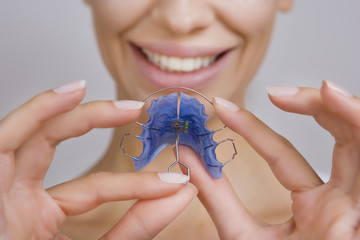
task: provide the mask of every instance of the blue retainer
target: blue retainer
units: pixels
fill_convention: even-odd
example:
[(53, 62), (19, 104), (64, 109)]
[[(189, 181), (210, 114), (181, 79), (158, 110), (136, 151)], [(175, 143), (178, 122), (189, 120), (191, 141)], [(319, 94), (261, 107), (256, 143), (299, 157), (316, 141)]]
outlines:
[(220, 178), (223, 176), (222, 171), (224, 164), (217, 160), (215, 152), (218, 143), (213, 140), (213, 135), (216, 131), (210, 131), (206, 125), (209, 117), (205, 112), (205, 107), (195, 98), (181, 92), (180, 95), (179, 112), (178, 109), (178, 93), (173, 93), (169, 95), (160, 97), (151, 101), (151, 105), (147, 112), (150, 118), (148, 122), (142, 125), (143, 131), (137, 138), (143, 142), (143, 152), (139, 157), (131, 157), (135, 163), (135, 170), (137, 171), (142, 169), (148, 164), (165, 148), (170, 145), (174, 145), (176, 141), (176, 133), (178, 130), (179, 138), (179, 144), (191, 147), (198, 155), (209, 174), (214, 178)]

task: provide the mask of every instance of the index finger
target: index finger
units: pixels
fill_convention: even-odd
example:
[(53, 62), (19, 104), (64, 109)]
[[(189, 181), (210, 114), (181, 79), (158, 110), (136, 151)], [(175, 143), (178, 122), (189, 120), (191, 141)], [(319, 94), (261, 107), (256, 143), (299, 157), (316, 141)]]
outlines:
[(32, 135), (16, 152), (16, 181), (23, 181), (36, 180), (42, 182), (49, 167), (52, 161), (56, 146), (62, 141), (71, 138), (80, 136), (88, 132), (94, 128), (106, 128), (128, 124), (136, 119), (141, 112), (142, 102), (124, 100), (119, 101), (98, 101), (82, 104), (78, 106), (73, 110), (60, 115), (49, 120), (40, 127), (37, 132)]
[(0, 121), (0, 152), (5, 154), (10, 153), (17, 149), (21, 144), (39, 128), (43, 122), (50, 118), (72, 109), (79, 104), (85, 94), (84, 87), (85, 89), (85, 81), (77, 81), (62, 86), (56, 89), (47, 91), (36, 96), (12, 112)]
[(266, 160), (272, 171), (281, 184), (287, 189), (291, 191), (301, 191), (311, 189), (323, 183), (309, 164), (288, 140), (278, 134), (250, 112), (246, 110), (235, 107), (235, 105), (224, 99), (216, 98), (214, 106), (222, 122), (231, 129), (240, 135)]
[(36, 96), (24, 104), (13, 111), (0, 121), (0, 190), (2, 191), (8, 188), (12, 182), (15, 169), (15, 164), (14, 153), (33, 133), (37, 131), (44, 122), (51, 118), (74, 108), (78, 105), (85, 95), (85, 81), (79, 81), (64, 85), (56, 89), (47, 91)]

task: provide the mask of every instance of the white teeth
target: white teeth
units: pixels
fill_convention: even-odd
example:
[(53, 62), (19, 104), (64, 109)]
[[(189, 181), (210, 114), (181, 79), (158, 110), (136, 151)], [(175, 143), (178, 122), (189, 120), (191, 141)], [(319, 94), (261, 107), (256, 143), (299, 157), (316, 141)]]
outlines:
[(195, 68), (197, 69), (201, 68), (202, 64), (202, 60), (201, 57), (197, 57), (195, 60)]
[(182, 58), (162, 55), (151, 52), (149, 50), (141, 49), (143, 53), (144, 53), (148, 60), (160, 68), (160, 69), (173, 72), (191, 72), (197, 70), (201, 68), (205, 68), (209, 66), (213, 63), (215, 62), (216, 56), (211, 56), (191, 58)]
[(183, 59), (182, 62), (182, 70), (186, 72), (189, 72), (194, 70), (195, 69), (196, 69), (195, 63), (195, 59), (191, 58), (186, 58), (188, 59)]

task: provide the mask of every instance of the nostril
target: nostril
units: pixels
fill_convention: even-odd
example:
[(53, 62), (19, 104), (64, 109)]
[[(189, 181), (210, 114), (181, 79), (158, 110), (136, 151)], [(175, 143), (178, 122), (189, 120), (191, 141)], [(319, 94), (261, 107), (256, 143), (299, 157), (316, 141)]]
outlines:
[(177, 35), (184, 35), (192, 33), (206, 28), (211, 25), (211, 24), (215, 18), (215, 14), (212, 12), (211, 8), (207, 6), (202, 6), (206, 4), (202, 1), (184, 0), (173, 0), (169, 1), (167, 0), (165, 1), (160, 1), (157, 6), (154, 7), (152, 11), (151, 16), (154, 22), (159, 26), (166, 29), (167, 31)]

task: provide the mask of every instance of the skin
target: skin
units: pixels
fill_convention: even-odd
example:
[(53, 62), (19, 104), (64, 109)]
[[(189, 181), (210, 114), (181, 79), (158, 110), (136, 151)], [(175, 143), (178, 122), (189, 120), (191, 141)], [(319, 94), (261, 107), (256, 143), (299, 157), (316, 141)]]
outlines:
[[(270, 95), (270, 98), (275, 105), (286, 111), (312, 116), (320, 125), (334, 136), (336, 142), (334, 147), (333, 168), (330, 181), (324, 184), (297, 150), (291, 146), (287, 140), (277, 134), (245, 109), (231, 110), (216, 103), (216, 108), (224, 123), (236, 132), (244, 137), (267, 162), (280, 183), (291, 192), (293, 203), (292, 207), (293, 217), (281, 224), (274, 225), (258, 221), (248, 212), (235, 193), (227, 178), (216, 180), (210, 178), (200, 166), (198, 157), (188, 148), (183, 147), (180, 152), (182, 161), (189, 165), (194, 175), (192, 182), (199, 188), (199, 197), (214, 221), (221, 239), (359, 239), (359, 215), (358, 211), (359, 201), (359, 120), (360, 100), (346, 92), (345, 96), (342, 88), (334, 90), (331, 82), (325, 82), (320, 90), (308, 88), (300, 88), (297, 93), (289, 96), (275, 95)], [(260, 139), (267, 135), (272, 141), (270, 145)], [(239, 126), (238, 121), (244, 123)]]
[[(229, 1), (225, 3), (221, 1), (175, 1), (171, 2), (154, 0), (145, 2), (137, 0), (133, 2), (109, 0), (104, 1), (88, 0), (87, 2), (92, 9), (97, 38), (104, 61), (117, 84), (118, 97), (126, 99), (141, 99), (158, 89), (148, 82), (135, 65), (129, 46), (129, 42), (138, 44), (165, 43), (175, 43), (185, 47), (190, 46), (203, 46), (212, 47), (217, 46), (234, 49), (234, 53), (226, 67), (215, 80), (199, 89), (203, 93), (209, 96), (219, 96), (233, 101), (242, 104), (246, 85), (250, 82), (262, 60), (267, 48), (272, 31), (273, 24), (278, 10), (286, 11), (291, 8), (292, 0), (285, 0)], [(230, 90), (221, 87), (225, 85), (232, 86)], [(237, 9), (241, 9), (241, 15)]]
[[(154, 173), (135, 174), (131, 173), (125, 174), (98, 173), (62, 184), (47, 190), (43, 188), (42, 183), (53, 156), (56, 147), (62, 140), (82, 135), (96, 127), (121, 126), (134, 120), (140, 113), (140, 109), (132, 110), (117, 109), (112, 102), (96, 102), (79, 105), (85, 93), (85, 88), (64, 94), (58, 94), (50, 90), (35, 97), (1, 120), (0, 128), (3, 138), (1, 138), (1, 168), (0, 231), (0, 239), (69, 239), (58, 231), (68, 216), (77, 215), (89, 211), (105, 202), (135, 199), (139, 199), (122, 219), (109, 231), (104, 233), (103, 239), (121, 238), (140, 239), (148, 239), (154, 236), (180, 213), (196, 194), (196, 190), (189, 185), (165, 183)], [(155, 213), (163, 219), (154, 225), (153, 217)], [(101, 117), (94, 117), (95, 111), (102, 112)], [(28, 120), (26, 125), (21, 123), (25, 116)], [(69, 125), (69, 121), (78, 120), (77, 123)], [(157, 209), (163, 209), (162, 214), (157, 213)], [(123, 231), (124, 227), (135, 231)], [(63, 131), (55, 131), (59, 126)], [(171, 206), (175, 201), (176, 207)], [(147, 212), (148, 216), (141, 213)]]
[[(128, 45), (129, 41), (140, 44), (163, 43), (230, 47), (234, 49), (224, 70), (210, 83), (201, 86), (197, 89), (208, 96), (218, 96), (234, 102), (214, 100), (214, 112), (211, 116), (217, 117), (232, 130), (226, 136), (234, 139), (242, 154), (225, 170), (225, 177), (218, 180), (210, 178), (191, 148), (180, 147), (180, 160), (191, 168), (191, 184), (168, 183), (161, 180), (154, 171), (166, 170), (174, 157), (170, 150), (163, 153), (141, 173), (132, 173), (133, 163), (120, 152), (119, 141), (123, 133), (135, 133), (133, 121), (141, 118), (141, 109), (132, 107), (118, 108), (110, 101), (102, 101), (80, 104), (85, 94), (85, 88), (60, 93), (50, 90), (33, 98), (0, 121), (0, 217), (0, 237), (7, 239), (113, 239), (335, 239), (359, 239), (359, 175), (359, 163), (360, 103), (358, 99), (333, 83), (325, 82), (320, 89), (301, 88), (291, 89), (280, 87), (269, 89), (269, 97), (274, 104), (285, 111), (314, 116), (316, 121), (335, 137), (332, 177), (325, 185), (303, 158), (289, 142), (274, 132), (244, 108), (243, 98), (245, 89), (255, 73), (265, 54), (277, 10), (288, 11), (293, 1), (287, 0), (225, 1), (155, 0), (146, 1), (88, 0), (88, 4), (92, 8), (99, 45), (104, 61), (117, 84), (118, 98), (138, 100), (157, 89), (139, 72)], [(98, 164), (83, 177), (45, 190), (41, 185), (52, 158), (57, 144), (64, 140), (84, 134), (92, 129), (99, 128), (117, 127), (108, 150)], [(210, 121), (210, 128), (215, 126), (215, 121)], [(22, 124), (25, 117), (28, 124)], [(194, 198), (198, 190), (198, 200)], [(223, 155), (226, 149), (217, 154)]]
[[(140, 100), (160, 88), (150, 83), (147, 79), (139, 70), (131, 50), (130, 43), (143, 46), (149, 44), (177, 44), (185, 48), (197, 46), (231, 48), (233, 52), (224, 69), (209, 83), (196, 88), (208, 97), (217, 96), (231, 100), (240, 106), (244, 106), (244, 91), (256, 72), (265, 54), (271, 35), (277, 12), (291, 10), (292, 0), (250, 1), (233, 1), (225, 3), (221, 1), (145, 1), (135, 1), (129, 2), (114, 0), (90, 0), (86, 1), (92, 10), (98, 44), (104, 61), (116, 84), (119, 99), (129, 99)], [(225, 170), (229, 177), (234, 183), (237, 192), (251, 212), (263, 221), (280, 222), (286, 220), (291, 216), (291, 201), (289, 192), (279, 184), (266, 164), (250, 146), (239, 136), (233, 133), (226, 133), (226, 136), (234, 139), (242, 153), (237, 160), (231, 163), (232, 167)], [(161, 232), (157, 239), (184, 239), (188, 238), (207, 239), (217, 239), (216, 229), (199, 201), (195, 200), (185, 212), (168, 228)], [(104, 157), (89, 173), (100, 171), (123, 172), (133, 171), (133, 162), (124, 155), (119, 147), (119, 142), (123, 134), (130, 133), (140, 133), (134, 124), (115, 130), (112, 143)], [(167, 149), (144, 170), (147, 171), (165, 171), (174, 159), (171, 149)], [(108, 212), (112, 212), (115, 207), (120, 214), (124, 213), (129, 206), (125, 204), (108, 207), (98, 212), (94, 212), (83, 218), (92, 223), (106, 222)], [(70, 235), (80, 231), (75, 226), (82, 225), (82, 221), (72, 217), (62, 230)], [(210, 129), (217, 129), (222, 126), (213, 111), (212, 118), (208, 125)], [(80, 232), (95, 234), (91, 229), (85, 227)], [(232, 151), (225, 149), (218, 152), (219, 156)], [(128, 146), (126, 150), (131, 153), (137, 151)], [(117, 219), (111, 219), (108, 225), (114, 224)], [(139, 122), (145, 122), (145, 116), (141, 116)], [(223, 88), (224, 84), (232, 88)], [(242, 9), (241, 15), (237, 9)], [(132, 148), (138, 148), (137, 144)]]

